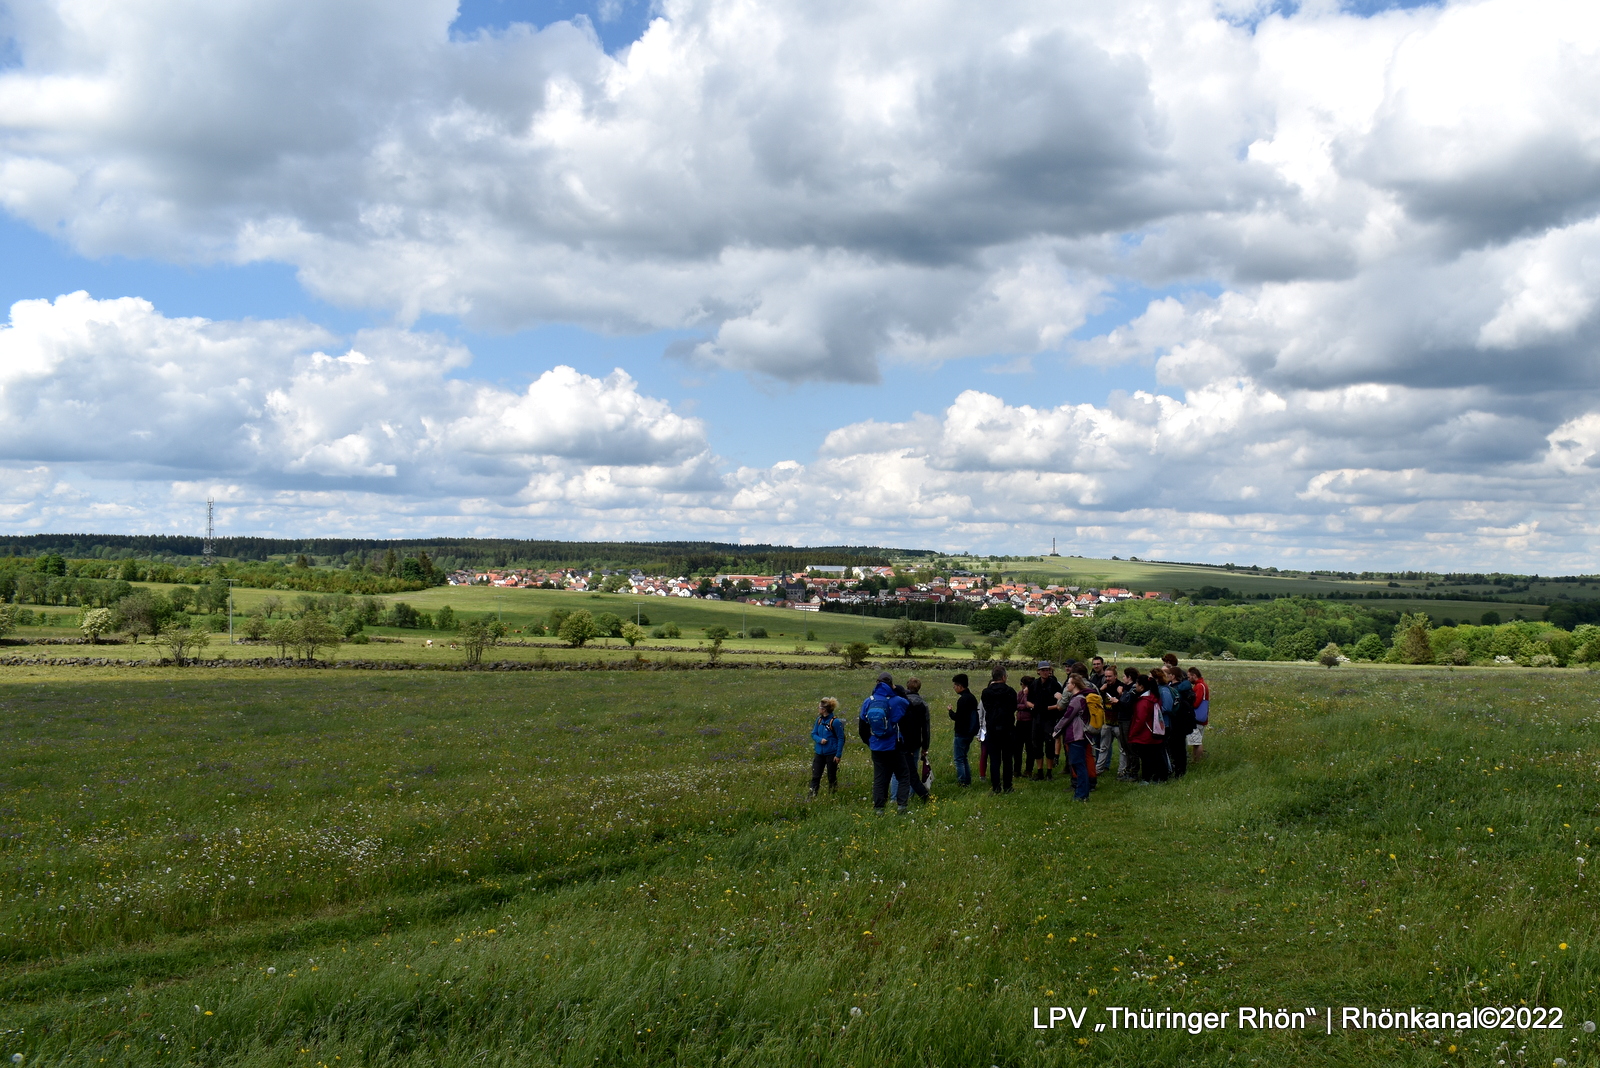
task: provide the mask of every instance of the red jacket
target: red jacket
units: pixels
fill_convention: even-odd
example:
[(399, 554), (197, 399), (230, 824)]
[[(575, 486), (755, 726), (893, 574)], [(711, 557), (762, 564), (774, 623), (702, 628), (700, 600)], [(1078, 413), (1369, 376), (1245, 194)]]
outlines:
[(1164, 736), (1156, 735), (1151, 729), (1152, 719), (1160, 705), (1159, 695), (1151, 693), (1141, 696), (1135, 703), (1132, 721), (1128, 730), (1127, 741), (1134, 744), (1155, 744), (1164, 742)]

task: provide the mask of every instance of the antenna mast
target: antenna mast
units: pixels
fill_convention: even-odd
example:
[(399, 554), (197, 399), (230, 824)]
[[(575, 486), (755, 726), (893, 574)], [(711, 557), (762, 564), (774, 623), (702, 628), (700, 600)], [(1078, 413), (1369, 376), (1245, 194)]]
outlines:
[(209, 567), (214, 561), (215, 552), (214, 543), (214, 498), (208, 497), (206, 527), (202, 553), (203, 561), (203, 566)]

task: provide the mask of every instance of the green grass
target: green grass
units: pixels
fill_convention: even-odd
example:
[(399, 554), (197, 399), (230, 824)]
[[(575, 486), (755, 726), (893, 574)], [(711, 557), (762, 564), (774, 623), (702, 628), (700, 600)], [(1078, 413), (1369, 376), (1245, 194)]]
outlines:
[[(8, 668), (0, 679), (0, 1053), (50, 1065), (613, 1065), (1494, 1064), (1594, 1063), (1596, 1039), (1574, 1026), (1596, 1014), (1595, 898), (1579, 863), (1600, 831), (1595, 782), (1599, 677), (1573, 671), (1366, 669), (1211, 664), (1215, 703), (1212, 755), (1181, 782), (1158, 788), (1106, 783), (1086, 807), (1068, 804), (1061, 783), (1025, 783), (1009, 798), (950, 787), (944, 686), (935, 684), (937, 801), (903, 818), (870, 814), (864, 747), (850, 743), (839, 797), (805, 803), (809, 710), (824, 693), (858, 701), (869, 672), (565, 673), (538, 676)], [(1464, 1008), (1523, 1002), (1566, 1009), (1564, 1031), (1325, 1033), (1034, 1031), (1033, 1006), (1121, 1006), (1235, 1011), (1239, 1005)]]

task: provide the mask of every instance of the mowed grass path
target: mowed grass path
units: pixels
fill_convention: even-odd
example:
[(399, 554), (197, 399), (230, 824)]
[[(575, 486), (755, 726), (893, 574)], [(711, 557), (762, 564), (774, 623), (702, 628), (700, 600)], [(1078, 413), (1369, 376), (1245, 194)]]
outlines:
[[(802, 672), (451, 674), (6, 670), (0, 687), (0, 1054), (48, 1065), (665, 1065), (1401, 1064), (1594, 1063), (1596, 1038), (1577, 1026), (1596, 1015), (1595, 906), (1581, 863), (1600, 827), (1595, 785), (1600, 679), (1575, 672), (1235, 668), (1217, 668), (1213, 755), (1179, 784), (1140, 788), (1107, 782), (1087, 806), (1068, 803), (1062, 782), (1021, 784), (1009, 798), (950, 787), (943, 682), (935, 683), (937, 801), (904, 817), (871, 815), (865, 748), (851, 741), (839, 797), (804, 803), (810, 708), (823, 693), (858, 701), (870, 674)], [(1334, 1033), (1035, 1031), (1034, 1006), (1117, 1006), (1235, 1011), (1239, 1005), (1454, 1009), (1523, 1002), (1565, 1009), (1563, 1031)]]

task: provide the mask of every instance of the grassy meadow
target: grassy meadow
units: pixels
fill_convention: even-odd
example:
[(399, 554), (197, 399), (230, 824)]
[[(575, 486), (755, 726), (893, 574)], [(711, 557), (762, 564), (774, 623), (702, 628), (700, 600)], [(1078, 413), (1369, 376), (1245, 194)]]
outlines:
[[(1600, 829), (1595, 782), (1600, 674), (1553, 671), (1215, 665), (1211, 755), (1178, 784), (1142, 787), (1107, 780), (1087, 806), (1068, 803), (1064, 782), (1024, 783), (1009, 797), (952, 785), (943, 679), (926, 687), (935, 704), (935, 801), (904, 816), (872, 814), (865, 747), (849, 743), (838, 796), (806, 802), (810, 709), (821, 694), (858, 701), (871, 672), (429, 674), (7, 668), (0, 682), (0, 1055), (44, 1065), (618, 1065), (1493, 1064), (1594, 1064), (1599, 953), (1585, 860)], [(1107, 1006), (1204, 1011), (1355, 1006), (1449, 1010), (1521, 1004), (1564, 1009), (1563, 1030), (1385, 1031), (1093, 1031)], [(1091, 1009), (1083, 1029), (1035, 1030), (1052, 1005)]]

